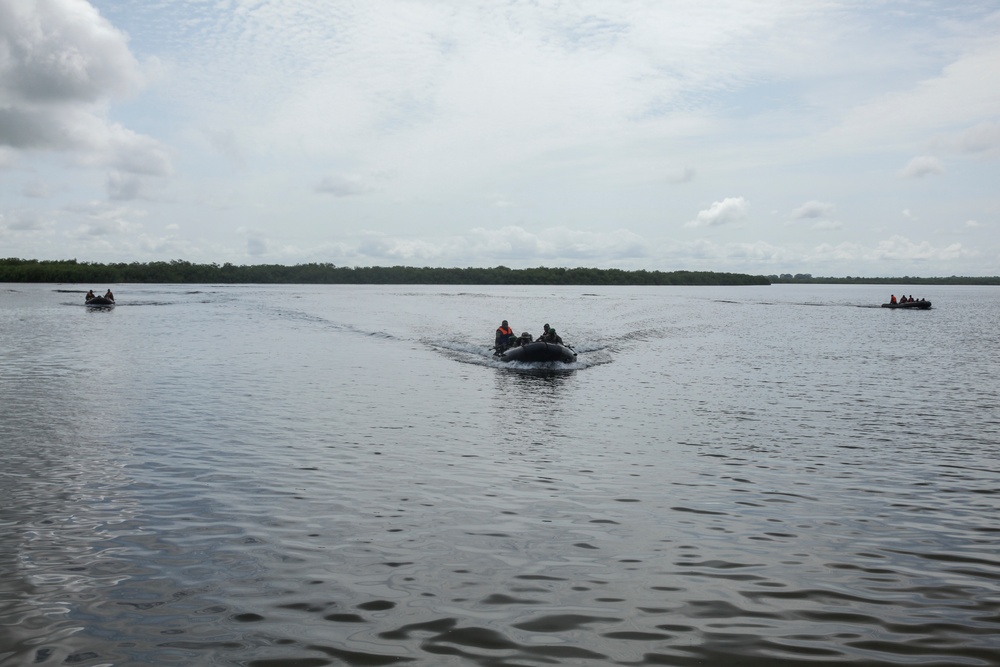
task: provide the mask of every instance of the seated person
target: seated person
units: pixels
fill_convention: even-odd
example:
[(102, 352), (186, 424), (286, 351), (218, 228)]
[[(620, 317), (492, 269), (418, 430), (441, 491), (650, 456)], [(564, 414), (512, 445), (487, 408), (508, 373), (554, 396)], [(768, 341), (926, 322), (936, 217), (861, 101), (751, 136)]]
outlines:
[(549, 328), (549, 337), (546, 342), (556, 344), (562, 345), (563, 341), (554, 328)]
[(496, 329), (495, 344), (495, 348), (504, 349), (512, 345), (516, 342), (516, 337), (509, 325), (507, 320), (503, 320), (501, 325)]
[(528, 332), (523, 332), (520, 337), (517, 344), (520, 346), (524, 346), (530, 344), (532, 341), (532, 335)]
[(112, 292), (109, 288), (104, 296), (111, 301), (115, 301), (114, 296)]
[(89, 301), (91, 299), (95, 298), (96, 295), (94, 293), (92, 289), (88, 291), (88, 292), (85, 296), (85, 301)]

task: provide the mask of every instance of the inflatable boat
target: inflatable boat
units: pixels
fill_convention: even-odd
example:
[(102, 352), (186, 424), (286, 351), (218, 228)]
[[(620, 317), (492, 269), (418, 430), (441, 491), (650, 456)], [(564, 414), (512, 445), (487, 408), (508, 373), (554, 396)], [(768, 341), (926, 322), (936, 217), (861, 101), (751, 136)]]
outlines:
[(577, 353), (567, 346), (561, 344), (541, 342), (532, 342), (525, 345), (508, 348), (497, 355), (504, 361), (515, 362), (558, 362), (571, 363), (576, 361)]
[(885, 303), (880, 306), (884, 308), (906, 308), (927, 309), (931, 308), (931, 302), (926, 300), (916, 300), (911, 302), (912, 301), (893, 303)]

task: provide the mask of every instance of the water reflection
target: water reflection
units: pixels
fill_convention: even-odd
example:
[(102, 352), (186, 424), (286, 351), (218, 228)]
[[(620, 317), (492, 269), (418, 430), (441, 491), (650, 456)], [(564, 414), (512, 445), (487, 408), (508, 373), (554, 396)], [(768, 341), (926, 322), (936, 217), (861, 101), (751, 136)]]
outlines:
[(570, 418), (567, 407), (574, 392), (575, 371), (557, 370), (536, 367), (531, 369), (501, 369), (494, 374), (494, 414), (496, 418), (496, 430), (502, 440), (511, 443), (517, 452), (524, 454), (542, 447), (547, 450), (554, 445), (567, 442), (572, 438), (567, 428), (567, 422)]

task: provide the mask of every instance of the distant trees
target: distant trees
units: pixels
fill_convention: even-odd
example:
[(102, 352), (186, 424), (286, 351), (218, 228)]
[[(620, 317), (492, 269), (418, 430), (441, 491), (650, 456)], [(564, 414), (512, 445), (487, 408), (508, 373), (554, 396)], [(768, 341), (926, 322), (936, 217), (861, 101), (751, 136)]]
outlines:
[(395, 266), (343, 267), (328, 263), (310, 263), (291, 266), (273, 265), (194, 264), (183, 260), (103, 264), (65, 260), (43, 260), (8, 258), (0, 260), (0, 282), (90, 283), (95, 284), (127, 283), (316, 284), (421, 284), (484, 285), (765, 285), (776, 283), (1000, 285), (1000, 277), (964, 277), (954, 276), (941, 278), (895, 277), (815, 277), (807, 273), (772, 275), (768, 276), (700, 271), (660, 271), (584, 268), (540, 267), (514, 270), (503, 265), (489, 268), (442, 268)]
[(104, 264), (63, 260), (49, 261), (9, 258), (0, 260), (0, 282), (99, 283), (121, 283), (328, 284), (573, 285), (769, 285), (767, 277), (744, 274), (695, 271), (660, 271), (582, 268), (541, 267), (525, 269), (512, 269), (502, 265), (493, 268), (369, 267), (339, 267), (329, 263), (313, 263), (290, 266), (272, 265), (195, 264), (181, 260)]
[(948, 285), (1000, 285), (1000, 276), (987, 276), (979, 277), (961, 276), (939, 277), (914, 277), (910, 276), (896, 277), (814, 277), (810, 274), (787, 274), (773, 275), (766, 276), (771, 284), (792, 283), (823, 284), (868, 284), (889, 285), (906, 284), (917, 285), (921, 284)]

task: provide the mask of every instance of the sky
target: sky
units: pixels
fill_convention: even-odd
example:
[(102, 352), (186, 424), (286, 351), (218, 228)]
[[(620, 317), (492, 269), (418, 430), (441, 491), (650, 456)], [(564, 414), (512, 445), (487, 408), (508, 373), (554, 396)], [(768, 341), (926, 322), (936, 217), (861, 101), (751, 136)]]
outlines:
[(1000, 276), (1000, 1), (874, 0), (369, 0), (0, 0), (0, 257), (97, 262), (189, 261), (194, 263), (273, 264), (332, 263), (339, 266), (578, 267), (844, 276)]

